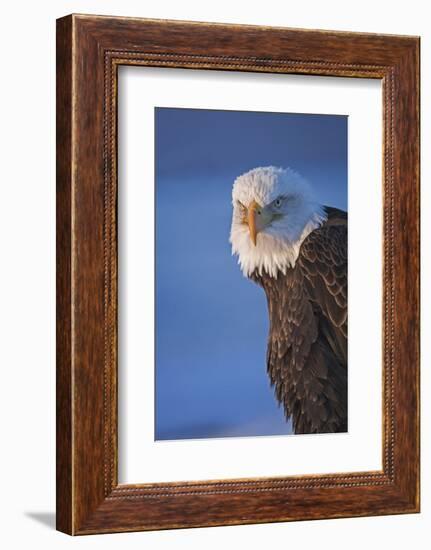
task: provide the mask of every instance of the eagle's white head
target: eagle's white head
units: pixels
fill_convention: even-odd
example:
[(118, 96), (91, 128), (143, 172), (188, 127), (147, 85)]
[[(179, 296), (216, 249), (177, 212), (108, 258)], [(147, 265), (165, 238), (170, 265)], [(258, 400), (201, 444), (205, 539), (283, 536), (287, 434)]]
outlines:
[(244, 275), (249, 277), (256, 269), (261, 275), (265, 272), (272, 277), (276, 277), (279, 271), (285, 273), (288, 268), (294, 266), (302, 243), (308, 234), (323, 223), (326, 218), (323, 208), (317, 201), (309, 184), (294, 170), (270, 166), (256, 168), (240, 176), (235, 180), (232, 193), (233, 209), (230, 243), (232, 244), (232, 253), (238, 255), (238, 261)]

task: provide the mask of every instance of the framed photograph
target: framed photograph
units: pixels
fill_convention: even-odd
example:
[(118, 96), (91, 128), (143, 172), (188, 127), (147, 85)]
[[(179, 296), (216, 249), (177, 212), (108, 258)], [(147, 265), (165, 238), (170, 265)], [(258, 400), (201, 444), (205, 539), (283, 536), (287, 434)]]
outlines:
[(419, 37), (77, 15), (57, 20), (57, 529), (71, 535), (99, 533), (419, 512)]

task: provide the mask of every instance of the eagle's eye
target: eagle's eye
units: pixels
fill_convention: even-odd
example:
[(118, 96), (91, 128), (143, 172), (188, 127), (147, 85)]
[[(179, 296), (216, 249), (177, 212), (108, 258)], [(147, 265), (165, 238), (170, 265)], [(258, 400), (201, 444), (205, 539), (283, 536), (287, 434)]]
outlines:
[(236, 202), (236, 206), (239, 212), (240, 218), (241, 216), (241, 221), (243, 224), (247, 224), (247, 209), (244, 204), (237, 200)]
[(275, 204), (276, 207), (280, 207), (282, 203), (282, 198), (280, 197), (276, 199), (274, 204)]

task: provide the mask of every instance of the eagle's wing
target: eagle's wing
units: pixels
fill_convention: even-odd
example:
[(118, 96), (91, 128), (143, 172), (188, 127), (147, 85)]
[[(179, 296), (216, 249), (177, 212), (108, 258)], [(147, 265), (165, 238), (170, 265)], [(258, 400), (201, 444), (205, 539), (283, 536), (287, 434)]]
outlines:
[(347, 220), (339, 220), (335, 223), (328, 222), (320, 228), (313, 231), (303, 242), (296, 265), (285, 277), (265, 281), (264, 287), (268, 296), (271, 323), (267, 359), (268, 371), (278, 399), (283, 403), (287, 415), (292, 417), (295, 433), (341, 432), (347, 430)]
[[(321, 324), (321, 328), (325, 331), (327, 338), (331, 339), (328, 343), (340, 362), (347, 367), (347, 289), (348, 285), (347, 278), (347, 223), (334, 223), (329, 222), (309, 235), (302, 244), (298, 261), (305, 277), (304, 281), (307, 291), (307, 295), (317, 310), (316, 313), (324, 316), (326, 322)], [(331, 335), (336, 340), (332, 342)], [(332, 329), (329, 333), (328, 329)]]

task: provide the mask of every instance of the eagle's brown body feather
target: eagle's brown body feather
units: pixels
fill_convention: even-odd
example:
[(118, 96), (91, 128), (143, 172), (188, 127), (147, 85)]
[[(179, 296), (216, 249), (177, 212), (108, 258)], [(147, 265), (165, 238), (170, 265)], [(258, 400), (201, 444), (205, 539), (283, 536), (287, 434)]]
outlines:
[(250, 277), (263, 287), (267, 297), (270, 322), (267, 356), (267, 369), (278, 400), (284, 407), (286, 417), (291, 417), (295, 433), (347, 432), (347, 213), (333, 208), (325, 207), (328, 218), (324, 224), (310, 233), (301, 245), (299, 256), (294, 267), (288, 269), (285, 275), (281, 273), (275, 278), (256, 272)]

